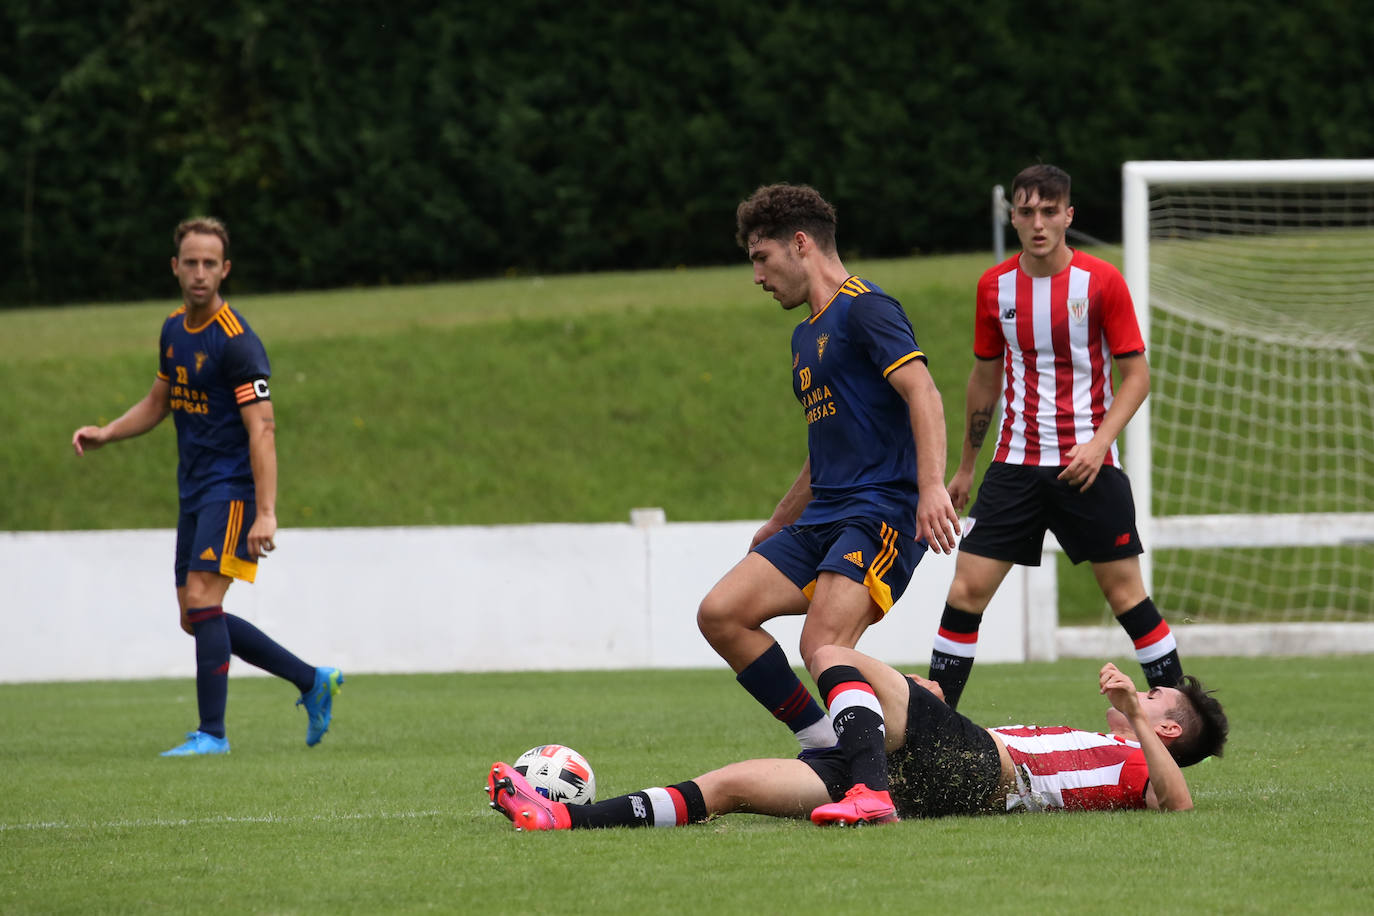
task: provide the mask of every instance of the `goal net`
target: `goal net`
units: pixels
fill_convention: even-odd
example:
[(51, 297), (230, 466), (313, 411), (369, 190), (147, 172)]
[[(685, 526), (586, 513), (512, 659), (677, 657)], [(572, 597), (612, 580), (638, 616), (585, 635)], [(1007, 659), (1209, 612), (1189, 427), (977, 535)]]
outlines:
[(1152, 374), (1152, 394), (1126, 433), (1126, 466), (1136, 492), (1149, 586), (1171, 623), (1313, 623), (1374, 624), (1374, 161), (1295, 160), (1264, 162), (1130, 162), (1123, 167), (1123, 255), (1126, 274), (1146, 338)]

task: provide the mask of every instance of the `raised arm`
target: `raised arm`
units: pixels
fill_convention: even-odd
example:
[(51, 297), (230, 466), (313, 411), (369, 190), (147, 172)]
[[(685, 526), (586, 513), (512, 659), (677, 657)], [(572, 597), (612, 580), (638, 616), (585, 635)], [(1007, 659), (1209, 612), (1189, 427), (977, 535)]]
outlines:
[(109, 443), (144, 434), (158, 425), (170, 412), (170, 384), (165, 378), (157, 377), (147, 395), (128, 409), (122, 416), (103, 426), (84, 425), (73, 432), (72, 446), (76, 455), (81, 458), (87, 450), (93, 450)]
[(1146, 792), (1146, 803), (1149, 808), (1170, 811), (1192, 810), (1193, 806), (1189, 790), (1181, 769), (1142, 710), (1134, 682), (1109, 662), (1100, 671), (1100, 692), (1106, 695), (1114, 708), (1125, 716), (1145, 755), (1149, 773), (1149, 785)]

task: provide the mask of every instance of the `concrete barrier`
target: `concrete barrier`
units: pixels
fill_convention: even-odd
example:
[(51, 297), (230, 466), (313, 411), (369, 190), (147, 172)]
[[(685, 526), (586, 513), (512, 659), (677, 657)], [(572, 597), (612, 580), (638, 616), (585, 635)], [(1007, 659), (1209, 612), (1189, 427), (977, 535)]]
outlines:
[[(760, 522), (666, 523), (652, 513), (635, 515), (641, 524), (548, 525), (326, 529), (283, 529), (275, 552), (260, 565), (257, 584), (234, 583), (225, 609), (252, 621), (310, 663), (337, 665), (352, 673), (726, 667), (697, 631), (694, 614), (703, 595), (744, 553)], [(0, 533), (0, 682), (187, 677), (195, 674), (192, 641), (179, 629), (172, 578), (173, 530)], [(928, 552), (906, 593), (885, 620), (868, 630), (858, 648), (924, 675), (955, 559)], [(1034, 615), (1047, 613), (1043, 595), (1054, 595), (1053, 563), (1037, 571), (1016, 568), (994, 600), (979, 638), (979, 661), (1008, 661), (1055, 657), (1054, 620), (1033, 625)], [(796, 665), (801, 618), (787, 618), (767, 625)], [(236, 662), (235, 675), (254, 670)]]

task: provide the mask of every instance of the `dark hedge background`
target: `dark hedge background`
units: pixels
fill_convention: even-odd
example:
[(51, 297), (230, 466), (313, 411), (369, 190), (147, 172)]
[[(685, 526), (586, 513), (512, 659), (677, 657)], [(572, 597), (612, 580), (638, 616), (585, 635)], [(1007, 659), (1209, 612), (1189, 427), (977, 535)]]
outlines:
[(734, 204), (760, 183), (781, 180), (812, 182), (839, 206), (844, 254), (879, 256), (988, 247), (988, 190), (1034, 160), (1057, 162), (1075, 175), (1076, 227), (1106, 239), (1119, 236), (1120, 164), (1127, 159), (1353, 157), (1374, 156), (1374, 19), (1368, 3), (1333, 0), (1173, 0), (1124, 5), (1115, 0), (744, 4), (705, 0), (612, 11), (528, 0), (465, 2), (263, 0), (190, 5), (172, 0), (86, 3), (8, 0), (0, 18), (0, 306), (165, 296), (171, 227), (183, 216), (206, 211), (227, 220), (234, 237), (234, 289), (240, 292), (415, 282), (499, 274), (726, 263), (741, 256), (732, 241)]

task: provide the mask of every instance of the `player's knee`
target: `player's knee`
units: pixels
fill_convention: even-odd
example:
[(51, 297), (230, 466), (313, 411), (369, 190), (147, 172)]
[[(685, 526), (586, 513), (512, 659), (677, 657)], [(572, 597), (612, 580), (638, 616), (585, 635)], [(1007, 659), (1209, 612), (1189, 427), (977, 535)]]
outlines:
[(996, 585), (989, 586), (973, 577), (967, 576), (956, 576), (949, 589), (946, 601), (952, 607), (974, 614), (982, 614), (995, 593)]
[(805, 644), (801, 648), (803, 663), (809, 672), (818, 673), (836, 665), (847, 663), (849, 650), (842, 647), (827, 643), (823, 645), (812, 647), (810, 652)]
[(729, 603), (712, 592), (705, 597), (699, 606), (697, 614), (697, 625), (703, 636), (712, 644), (724, 638), (733, 630), (738, 628), (739, 624), (736, 609)]

